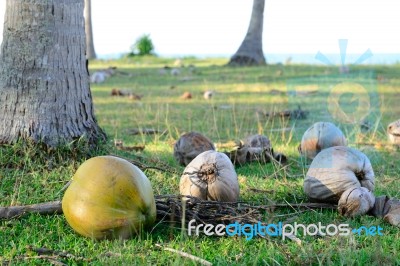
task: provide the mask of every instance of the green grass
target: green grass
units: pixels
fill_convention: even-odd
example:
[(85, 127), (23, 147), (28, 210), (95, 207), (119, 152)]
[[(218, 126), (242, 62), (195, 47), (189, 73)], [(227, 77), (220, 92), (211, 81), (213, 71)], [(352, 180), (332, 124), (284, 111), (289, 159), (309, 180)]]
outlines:
[[(274, 149), (287, 155), (290, 159), (290, 166), (287, 172), (279, 171), (279, 167), (272, 164), (266, 165), (252, 164), (236, 168), (240, 180), (241, 200), (267, 204), (271, 201), (297, 203), (308, 201), (302, 187), (304, 174), (307, 170), (297, 152), (297, 147), (303, 133), (313, 122), (332, 119), (323, 112), (326, 108), (326, 94), (309, 95), (290, 99), (286, 93), (293, 85), (303, 90), (314, 90), (316, 85), (324, 87), (341, 81), (336, 67), (297, 65), (272, 65), (248, 68), (225, 68), (226, 59), (207, 59), (185, 58), (181, 61), (187, 66), (193, 63), (197, 70), (192, 74), (186, 66), (178, 76), (160, 75), (159, 69), (166, 65), (173, 66), (174, 59), (147, 57), (135, 57), (114, 61), (94, 61), (89, 64), (92, 71), (114, 65), (127, 74), (114, 76), (102, 84), (91, 84), (97, 120), (109, 137), (107, 145), (94, 151), (83, 148), (80, 152), (61, 149), (54, 151), (42, 152), (37, 148), (22, 144), (0, 147), (0, 205), (4, 206), (36, 203), (62, 199), (62, 188), (85, 159), (102, 154), (114, 154), (134, 158), (137, 154), (116, 150), (112, 147), (114, 139), (122, 139), (125, 145), (145, 145), (145, 150), (137, 155), (145, 157), (150, 164), (165, 163), (180, 173), (184, 170), (175, 161), (172, 154), (174, 143), (182, 133), (194, 130), (201, 132), (217, 143), (224, 143), (257, 133), (269, 135)], [(272, 222), (290, 220), (300, 223), (348, 223), (352, 227), (379, 225), (384, 228), (384, 236), (319, 237), (299, 236), (302, 241), (301, 247), (292, 241), (278, 238), (257, 238), (247, 241), (242, 237), (191, 237), (183, 235), (180, 229), (163, 224), (157, 225), (152, 231), (125, 241), (95, 241), (79, 236), (71, 229), (62, 215), (46, 216), (30, 215), (17, 219), (0, 222), (0, 262), (13, 265), (48, 265), (48, 260), (33, 258), (36, 254), (29, 250), (28, 246), (42, 247), (74, 254), (76, 258), (58, 259), (70, 265), (111, 265), (158, 264), (191, 265), (195, 263), (176, 254), (158, 249), (155, 244), (181, 250), (219, 265), (387, 265), (400, 264), (398, 253), (400, 246), (399, 230), (379, 219), (368, 216), (351, 219), (341, 217), (336, 210), (311, 211), (303, 212), (293, 209), (285, 209), (264, 215), (265, 221)], [(373, 142), (386, 143), (386, 124), (400, 117), (400, 88), (400, 65), (388, 66), (354, 66), (352, 72), (371, 71), (383, 79), (371, 78), (360, 82), (372, 82), (371, 88), (379, 93), (379, 120), (369, 132), (363, 133), (356, 124), (342, 127), (349, 139), (349, 145), (365, 152), (371, 160), (376, 174), (376, 194), (400, 198), (399, 191), (400, 166), (398, 162), (399, 152), (394, 149), (376, 148), (358, 142)], [(146, 173), (152, 183), (155, 194), (178, 194), (179, 175), (148, 169)], [(303, 108), (310, 111), (309, 118), (295, 122), (279, 119), (266, 119), (256, 115), (256, 111), (269, 111), (296, 108), (299, 101)], [(125, 89), (144, 96), (140, 101), (131, 100), (126, 97), (110, 97), (111, 88)], [(129, 130), (135, 128), (154, 128), (164, 133), (156, 135), (130, 135)], [(201, 92), (209, 89), (217, 91), (215, 97), (210, 102), (203, 99)], [(194, 94), (192, 99), (186, 100), (179, 98), (186, 90)], [(250, 188), (267, 189), (269, 193), (254, 193)], [(283, 93), (270, 93), (274, 89)]]

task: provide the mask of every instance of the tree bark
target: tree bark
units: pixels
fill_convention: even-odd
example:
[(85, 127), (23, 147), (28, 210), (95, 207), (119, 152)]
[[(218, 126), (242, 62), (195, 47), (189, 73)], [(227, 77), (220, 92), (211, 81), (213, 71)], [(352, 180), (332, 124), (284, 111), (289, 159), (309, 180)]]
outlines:
[(104, 139), (105, 135), (97, 124), (94, 114), (85, 55), (85, 35), (83, 13), (84, 4), (83, 0), (7, 0), (6, 5), (5, 22), (0, 57), (0, 143), (14, 143), (20, 139), (43, 143), (51, 147), (70, 142), (79, 138), (84, 138), (91, 143)]
[(263, 53), (262, 46), (263, 19), (264, 8), (265, 4), (265, 0), (253, 0), (253, 5), (250, 23), (247, 33), (244, 39), (237, 52), (232, 56), (230, 60), (229, 65), (260, 65), (267, 64)]
[(96, 55), (94, 47), (93, 34), (92, 28), (91, 9), (91, 0), (85, 0), (85, 6), (84, 11), (85, 23), (86, 43), (86, 58), (89, 59), (95, 59)]

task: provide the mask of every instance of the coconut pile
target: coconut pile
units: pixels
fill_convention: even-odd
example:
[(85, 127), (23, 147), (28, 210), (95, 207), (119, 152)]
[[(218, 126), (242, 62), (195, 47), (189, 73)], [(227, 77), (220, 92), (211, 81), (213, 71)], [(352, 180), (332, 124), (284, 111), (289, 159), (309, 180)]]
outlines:
[[(369, 159), (364, 153), (353, 148), (347, 147), (347, 142), (341, 130), (331, 123), (319, 122), (311, 126), (304, 134), (299, 149), (301, 155), (312, 161), (304, 181), (304, 191), (311, 201), (314, 201), (338, 204), (338, 210), (341, 215), (348, 217), (354, 217), (367, 214), (382, 218), (397, 227), (400, 223), (400, 201), (396, 199), (391, 199), (386, 196), (375, 197), (374, 193), (375, 185), (375, 177), (373, 169)], [(395, 129), (395, 122), (388, 126), (388, 134)]]
[(178, 140), (174, 146), (174, 156), (178, 163), (186, 167), (180, 181), (180, 194), (186, 196), (195, 197), (204, 200), (208, 200), (226, 202), (236, 202), (239, 198), (239, 184), (234, 165), (242, 165), (253, 162), (268, 163), (275, 160), (279, 163), (286, 163), (286, 157), (280, 153), (274, 153), (269, 138), (263, 135), (251, 135), (240, 141), (235, 150), (223, 153), (216, 151), (214, 145), (209, 138), (197, 132), (189, 132), (182, 135)]
[[(169, 217), (190, 214), (194, 217), (209, 217), (213, 219), (219, 215), (225, 220), (242, 218), (248, 221), (257, 221), (250, 213), (260, 214), (256, 206), (247, 206), (245, 210), (240, 210), (240, 194), (238, 177), (235, 168), (253, 162), (264, 164), (269, 163), (286, 164), (287, 160), (285, 155), (275, 152), (268, 137), (264, 135), (250, 135), (239, 141), (235, 149), (227, 152), (216, 151), (215, 145), (210, 139), (198, 132), (189, 132), (182, 135), (174, 145), (173, 154), (177, 162), (185, 168), (180, 178), (179, 187), (180, 194), (179, 199), (156, 201), (151, 184), (145, 174), (131, 162), (114, 156), (100, 156), (89, 159), (78, 168), (62, 200), (62, 211), (71, 227), (78, 233), (84, 236), (97, 239), (128, 238), (154, 225), (158, 216)], [(375, 183), (375, 174), (369, 158), (359, 150), (347, 146), (346, 137), (338, 127), (328, 122), (317, 122), (305, 131), (298, 149), (300, 153), (310, 164), (303, 185), (304, 192), (313, 204), (337, 205), (338, 213), (346, 217), (356, 217), (362, 215), (370, 215), (381, 218), (393, 225), (400, 226), (400, 200), (384, 196), (374, 195)], [(395, 144), (399, 144), (400, 120), (389, 124), (388, 129), (389, 139)], [(15, 210), (4, 208), (3, 212), (10, 213)], [(174, 202), (170, 206), (168, 202)]]
[[(303, 184), (304, 191), (311, 201), (316, 202), (337, 204), (340, 215), (352, 217), (368, 214), (380, 217), (396, 226), (400, 224), (400, 201), (383, 196), (376, 198), (374, 194), (375, 184), (375, 175), (369, 158), (359, 150), (348, 147), (346, 138), (342, 131), (335, 125), (329, 122), (317, 122), (305, 131), (298, 149), (302, 157), (311, 162)], [(254, 162), (267, 163), (272, 161), (284, 163), (288, 160), (283, 154), (275, 153), (267, 136), (261, 135), (251, 135), (240, 141), (235, 150), (223, 153), (215, 151), (215, 146), (208, 138), (197, 132), (190, 132), (181, 136), (174, 146), (174, 156), (178, 162), (186, 167), (180, 181), (180, 194), (207, 200), (235, 202), (239, 197), (239, 188), (238, 181), (234, 166)], [(396, 135), (400, 126), (400, 120), (389, 125), (388, 134), (392, 134), (391, 140), (397, 141)]]

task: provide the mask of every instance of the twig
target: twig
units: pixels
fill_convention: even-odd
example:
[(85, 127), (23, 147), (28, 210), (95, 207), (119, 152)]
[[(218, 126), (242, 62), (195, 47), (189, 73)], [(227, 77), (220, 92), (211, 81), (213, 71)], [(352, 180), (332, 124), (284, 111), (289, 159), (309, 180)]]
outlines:
[(212, 263), (208, 261), (190, 254), (185, 252), (170, 248), (161, 246), (160, 244), (155, 244), (156, 247), (163, 249), (163, 250), (172, 252), (178, 254), (183, 257), (192, 260), (201, 264), (202, 265), (211, 266), (212, 264)]
[[(37, 256), (27, 256), (23, 255), (15, 257), (14, 259), (17, 260), (22, 260), (41, 259), (48, 260), (48, 262), (54, 265), (69, 265), (60, 260), (60, 258), (65, 259), (72, 259), (76, 261), (82, 261), (89, 262), (92, 260), (83, 257), (79, 257), (69, 253), (62, 251), (51, 250), (51, 249), (40, 247), (41, 248), (36, 248), (28, 245), (27, 250), (30, 251), (34, 252), (38, 254)], [(11, 261), (1, 261), (2, 265), (5, 265), (11, 263)]]
[(77, 260), (84, 261), (89, 261), (91, 260), (83, 257), (79, 257), (75, 255), (62, 251), (53, 250), (46, 248), (43, 247), (37, 248), (30, 246), (28, 246), (27, 249), (31, 251), (36, 252), (38, 255), (43, 256), (45, 255), (56, 256), (56, 258), (61, 257), (59, 258), (64, 258)]
[(276, 191), (272, 190), (265, 190), (254, 188), (248, 188), (248, 190), (253, 192), (260, 193), (273, 193)]
[(150, 128), (144, 128), (140, 129), (140, 128), (138, 129), (132, 129), (128, 130), (128, 134), (134, 135), (143, 134), (151, 135), (152, 134), (157, 134), (166, 132), (166, 130), (162, 131), (162, 132), (158, 130)]
[[(64, 263), (64, 262), (57, 260), (58, 258), (57, 256), (45, 255), (40, 255), (36, 256), (18, 256), (13, 259), (16, 260), (26, 260), (39, 259), (48, 260), (51, 264), (56, 265), (62, 266), (66, 266), (69, 265)], [(0, 265), (12, 265), (12, 261), (0, 261), (2, 264)]]

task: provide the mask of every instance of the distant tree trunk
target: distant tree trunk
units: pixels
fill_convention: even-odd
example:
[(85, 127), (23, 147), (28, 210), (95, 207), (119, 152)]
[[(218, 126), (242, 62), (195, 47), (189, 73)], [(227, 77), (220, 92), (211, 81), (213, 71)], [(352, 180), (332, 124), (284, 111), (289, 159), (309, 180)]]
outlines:
[(96, 55), (94, 47), (93, 34), (92, 28), (91, 9), (91, 0), (85, 0), (85, 6), (84, 11), (85, 23), (86, 43), (86, 55), (87, 59), (95, 59)]
[(237, 52), (232, 56), (230, 60), (229, 65), (261, 65), (266, 63), (262, 48), (263, 17), (265, 2), (265, 0), (253, 0), (253, 5), (250, 23), (247, 33), (244, 39)]
[(5, 22), (0, 57), (0, 143), (13, 143), (20, 139), (43, 143), (49, 146), (56, 146), (82, 137), (91, 143), (105, 138), (103, 131), (99, 128), (95, 120), (91, 93), (89, 87), (89, 78), (86, 66), (85, 49), (85, 37), (83, 13), (84, 4), (83, 0), (7, 0), (6, 5)]

